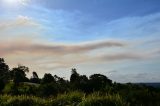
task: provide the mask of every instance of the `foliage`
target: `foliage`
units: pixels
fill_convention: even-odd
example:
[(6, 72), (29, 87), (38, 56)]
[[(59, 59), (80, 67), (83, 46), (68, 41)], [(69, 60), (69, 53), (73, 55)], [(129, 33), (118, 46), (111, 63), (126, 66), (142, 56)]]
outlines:
[(81, 92), (75, 91), (73, 92), (71, 92), (63, 94), (60, 95), (60, 93), (54, 100), (53, 99), (51, 104), (54, 106), (76, 106), (82, 101), (82, 97), (83, 98), (85, 94)]
[(3, 88), (4, 86), (4, 82), (5, 84), (9, 79), (9, 67), (5, 62), (3, 58), (0, 58), (0, 85), (1, 83), (0, 88), (0, 92)]
[(48, 96), (57, 95), (58, 91), (58, 89), (56, 85), (54, 84), (56, 83), (48, 83), (46, 84), (41, 84), (39, 88), (39, 96), (46, 96), (47, 97)]
[(0, 96), (0, 106), (48, 106), (47, 102), (48, 104), (48, 102), (43, 99), (37, 97), (31, 96), (27, 96), (23, 95), (19, 96), (15, 96), (3, 95), (4, 96)]
[(43, 78), (42, 77), (42, 82), (43, 84), (55, 82), (55, 81), (54, 77), (50, 74), (45, 74)]
[(1, 79), (0, 80), (0, 92), (4, 89), (5, 85), (4, 81)]
[(92, 90), (97, 91), (105, 87), (106, 86), (110, 86), (112, 83), (112, 81), (105, 76), (100, 74), (94, 74), (90, 76), (90, 84), (92, 88)]
[(111, 96), (113, 95), (107, 95), (103, 96), (95, 94), (90, 94), (90, 95), (85, 97), (85, 94), (81, 92), (75, 91), (73, 92), (67, 93), (59, 95), (56, 97), (51, 97), (47, 99), (48, 98), (41, 98), (33, 96), (28, 96), (24, 95), (18, 96), (14, 96), (6, 95), (0, 96), (0, 106), (108, 106), (106, 105), (113, 106), (127, 106), (127, 105), (122, 99), (119, 95)]
[(13, 79), (13, 80), (15, 84), (19, 84), (21, 82), (27, 82), (28, 80), (28, 78), (26, 76), (26, 72), (29, 72), (29, 68), (21, 65), (18, 65), (18, 67), (14, 68), (10, 71), (11, 79)]
[(36, 72), (32, 72), (33, 76), (30, 78), (30, 82), (34, 83), (38, 83), (39, 84), (41, 80), (39, 78), (37, 73)]

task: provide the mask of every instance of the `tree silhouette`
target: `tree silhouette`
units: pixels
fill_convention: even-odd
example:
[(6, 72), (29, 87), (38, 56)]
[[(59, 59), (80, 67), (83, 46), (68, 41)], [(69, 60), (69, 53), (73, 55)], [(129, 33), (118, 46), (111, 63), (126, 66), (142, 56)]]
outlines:
[(69, 81), (64, 79), (65, 78), (62, 78), (56, 75), (54, 75), (54, 77), (56, 81), (56, 85), (59, 91), (60, 92), (64, 92), (69, 90)]
[(2, 91), (5, 85), (4, 81), (1, 79), (0, 80), (0, 93)]
[(80, 85), (80, 75), (78, 74), (76, 69), (74, 67), (71, 72), (70, 82), (73, 89), (78, 89)]
[(89, 86), (89, 82), (88, 84), (89, 81), (87, 76), (85, 75), (81, 75), (79, 79), (80, 79), (80, 84), (79, 82), (80, 90), (87, 92), (89, 92), (90, 91)]
[(37, 78), (38, 79), (39, 78), (37, 73), (35, 71), (31, 74), (33, 74), (33, 78)]
[(5, 62), (3, 58), (0, 58), (0, 79), (5, 82), (9, 79), (9, 67)]
[(32, 77), (30, 78), (30, 82), (35, 83), (40, 83), (40, 80), (37, 73), (35, 71), (33, 72), (32, 73)]
[(48, 83), (55, 82), (55, 81), (54, 77), (50, 74), (45, 74), (43, 78), (42, 79), (42, 83)]
[(113, 82), (104, 75), (100, 74), (94, 74), (89, 77), (90, 83), (91, 88), (92, 86), (92, 90), (100, 90), (101, 88), (105, 88), (105, 86), (110, 86), (112, 83)]
[(24, 82), (28, 81), (28, 78), (26, 77), (26, 73), (29, 72), (29, 68), (25, 66), (19, 65), (18, 66), (18, 67), (12, 69), (10, 73), (11, 73), (11, 76), (15, 84), (19, 84), (20, 82)]
[(79, 76), (81, 75), (78, 74), (76, 69), (74, 67), (71, 72), (70, 82), (72, 83), (77, 82), (79, 82)]

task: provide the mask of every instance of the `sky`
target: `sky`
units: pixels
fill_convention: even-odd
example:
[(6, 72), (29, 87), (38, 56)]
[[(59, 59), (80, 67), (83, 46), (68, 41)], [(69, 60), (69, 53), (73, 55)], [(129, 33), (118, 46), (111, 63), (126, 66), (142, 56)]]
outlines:
[(160, 82), (160, 5), (160, 0), (0, 0), (0, 57), (4, 58), (6, 62), (11, 68), (15, 67), (19, 64), (27, 66), (31, 70), (27, 77), (30, 77), (33, 71), (36, 71), (41, 78), (46, 73), (55, 74), (68, 80), (72, 69), (73, 68), (77, 68), (78, 73), (88, 75), (86, 76), (97, 73), (103, 74), (114, 81), (119, 82)]

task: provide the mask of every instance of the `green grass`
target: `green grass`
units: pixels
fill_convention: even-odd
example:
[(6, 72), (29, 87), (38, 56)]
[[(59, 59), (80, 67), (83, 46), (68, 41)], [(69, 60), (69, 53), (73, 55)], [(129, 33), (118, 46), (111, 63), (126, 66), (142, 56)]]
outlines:
[(116, 94), (117, 95), (111, 95), (107, 94), (105, 95), (101, 95), (98, 93), (94, 93), (86, 96), (85, 94), (81, 92), (75, 91), (76, 92), (72, 92), (59, 95), (55, 97), (46, 98), (42, 98), (33, 96), (27, 96), (23, 95), (19, 96), (3, 95), (0, 96), (0, 106), (128, 106), (128, 104), (124, 101), (123, 100), (120, 96)]
[(0, 96), (0, 106), (48, 106), (47, 102), (48, 104), (48, 101), (47, 100), (32, 96), (24, 96), (26, 95), (17, 96), (3, 95), (4, 96)]
[(94, 93), (87, 96), (88, 97), (83, 98), (82, 102), (78, 105), (81, 106), (129, 106), (129, 104), (124, 101), (118, 94), (112, 95), (108, 94), (104, 95), (100, 95), (99, 93)]

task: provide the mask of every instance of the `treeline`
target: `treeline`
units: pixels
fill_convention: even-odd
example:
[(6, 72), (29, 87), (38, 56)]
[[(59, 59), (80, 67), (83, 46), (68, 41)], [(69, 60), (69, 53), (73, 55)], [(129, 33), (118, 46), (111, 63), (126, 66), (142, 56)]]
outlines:
[[(14, 106), (32, 106), (31, 104), (35, 102), (34, 106), (40, 106), (42, 105), (35, 105), (38, 101), (43, 101), (42, 106), (66, 106), (66, 105), (73, 106), (107, 106), (105, 105), (114, 106), (160, 106), (160, 89), (151, 87), (147, 87), (143, 85), (137, 85), (129, 83), (125, 84), (116, 83), (116, 82), (113, 83), (107, 76), (100, 74), (95, 74), (91, 75), (88, 77), (85, 75), (80, 75), (74, 67), (71, 71), (71, 73), (70, 80), (66, 80), (56, 75), (53, 76), (52, 74), (48, 73), (44, 74), (43, 78), (39, 78), (37, 73), (33, 71), (33, 74), (31, 78), (27, 78), (26, 75), (29, 71), (28, 67), (22, 65), (18, 65), (18, 66), (11, 69), (9, 67), (5, 62), (3, 58), (0, 58), (0, 95), (1, 93), (0, 100), (0, 105), (3, 106), (10, 106), (5, 104), (14, 104), (14, 100), (15, 101), (15, 105), (11, 105)], [(11, 96), (5, 96), (6, 94)], [(28, 102), (32, 100), (32, 103)], [(29, 103), (28, 105), (23, 105), (26, 104)], [(18, 95), (22, 95), (23, 96), (18, 96)], [(10, 101), (7, 100), (9, 99)]]
[[(70, 81), (64, 79), (56, 75), (53, 76), (52, 74), (48, 73), (44, 74), (43, 78), (39, 78), (37, 73), (35, 72), (31, 73), (33, 74), (31, 78), (30, 79), (26, 77), (26, 75), (29, 71), (29, 68), (25, 66), (19, 65), (17, 67), (10, 69), (9, 68), (9, 67), (5, 62), (3, 58), (0, 58), (0, 82), (1, 84), (0, 91), (3, 93), (6, 84), (12, 84), (12, 91), (6, 93), (13, 94), (32, 94), (37, 95), (48, 96), (55, 95), (59, 93), (62, 93), (75, 90), (79, 90), (88, 93), (101, 90), (112, 85), (112, 81), (109, 79), (104, 75), (98, 74), (94, 74), (89, 77), (89, 78), (85, 75), (81, 75), (78, 73), (74, 67), (71, 71)], [(38, 86), (41, 92), (38, 93), (40, 94), (36, 94), (38, 90), (33, 90), (25, 89), (29, 91), (22, 92), (18, 91), (18, 89), (17, 87), (21, 86), (22, 84), (24, 88), (26, 86), (24, 85), (31, 86)], [(22, 88), (21, 90), (23, 91)]]

